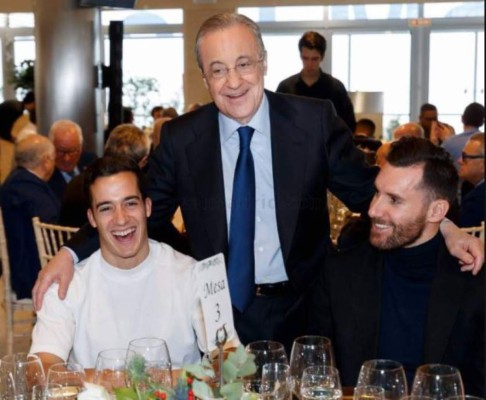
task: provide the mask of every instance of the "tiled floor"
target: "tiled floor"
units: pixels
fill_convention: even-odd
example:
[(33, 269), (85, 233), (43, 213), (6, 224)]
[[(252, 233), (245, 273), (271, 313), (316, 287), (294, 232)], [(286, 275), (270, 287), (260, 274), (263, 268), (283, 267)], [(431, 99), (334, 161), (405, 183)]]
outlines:
[[(1, 305), (0, 310), (0, 357), (6, 354), (6, 333), (7, 329), (6, 314), (4, 304), (4, 299), (3, 280), (0, 279), (0, 301)], [(16, 336), (14, 340), (14, 352), (27, 352), (30, 347), (30, 327), (20, 326), (15, 330), (16, 334), (20, 334), (23, 336)], [(18, 312), (15, 317), (20, 319), (25, 318), (25, 313), (23, 316), (21, 312)]]

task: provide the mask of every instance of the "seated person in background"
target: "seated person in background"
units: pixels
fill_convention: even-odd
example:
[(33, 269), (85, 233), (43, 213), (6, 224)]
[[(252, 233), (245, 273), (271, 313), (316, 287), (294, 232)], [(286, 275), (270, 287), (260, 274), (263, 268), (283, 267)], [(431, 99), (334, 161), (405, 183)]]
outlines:
[(97, 157), (94, 153), (83, 151), (83, 134), (80, 126), (72, 120), (60, 120), (53, 123), (49, 132), (49, 138), (55, 146), (56, 152), (56, 167), (52, 177), (48, 183), (57, 195), (60, 201), (61, 200), (68, 183), (74, 176), (79, 175), (82, 170)]
[(396, 128), (393, 132), (393, 140), (397, 140), (402, 137), (406, 136), (408, 137), (412, 137), (423, 138), (424, 136), (424, 130), (423, 128), (420, 124), (416, 123), (410, 122), (401, 125)]
[(355, 386), (362, 363), (367, 360), (380, 358), (400, 361), (404, 365), (409, 384), (418, 365), (428, 363), (440, 363), (454, 365), (461, 371), (466, 393), (485, 397), (485, 327), (484, 270), (477, 277), (459, 272), (457, 260), (450, 255), (438, 227), (455, 197), (458, 178), (451, 159), (446, 152), (425, 139), (415, 138), (404, 138), (392, 144), (386, 163), (375, 180), (376, 193), (370, 206), (371, 229), (369, 242), (337, 254), (329, 255), (314, 289), (310, 332), (331, 337), (343, 386)]
[(460, 178), (472, 184), (474, 188), (467, 193), (462, 200), (460, 209), (459, 226), (465, 227), (478, 226), (485, 220), (485, 185), (484, 176), (485, 172), (484, 133), (475, 133), (468, 140), (462, 152), (462, 156), (459, 160), (459, 174)]
[(354, 131), (354, 136), (362, 136), (370, 138), (374, 138), (376, 127), (375, 123), (370, 119), (366, 118), (361, 118), (363, 119), (358, 120), (356, 124), (356, 127)]
[(56, 195), (47, 183), (54, 170), (55, 156), (55, 150), (53, 145), (45, 136), (34, 134), (26, 137), (18, 142), (15, 146), (15, 159), (18, 167), (13, 170), (3, 185), (0, 203), (3, 214), (11, 267), (12, 287), (16, 294), (18, 299), (31, 297), (31, 292), (40, 269), (40, 262), (32, 224), (32, 218), (37, 215), (42, 222), (57, 223), (59, 217), (60, 203)]
[[(146, 166), (150, 147), (149, 140), (146, 134), (140, 129), (134, 125), (130, 124), (121, 124), (112, 130), (105, 145), (104, 151), (104, 155), (124, 155), (133, 159), (142, 170)], [(89, 207), (89, 202), (83, 191), (84, 171), (79, 175), (75, 176), (68, 184), (62, 198), (59, 222), (61, 225), (68, 226), (80, 227), (88, 222), (86, 211)]]
[(196, 293), (195, 280), (192, 274), (195, 260), (177, 252), (169, 246), (148, 239), (146, 221), (151, 213), (151, 200), (145, 196), (141, 172), (137, 164), (128, 157), (111, 157), (107, 156), (94, 162), (85, 172), (84, 187), (90, 202), (88, 213), (89, 223), (99, 231), (101, 248), (78, 266), (66, 297), (63, 301), (58, 298), (56, 287), (52, 286), (46, 294), (42, 310), (37, 313), (38, 319), (33, 331), (31, 353), (37, 353), (45, 366), (68, 359), (81, 363), (86, 368), (93, 368), (98, 352), (110, 348), (123, 348), (134, 338), (153, 336), (164, 338), (167, 342), (173, 366), (179, 367), (183, 364), (197, 362), (200, 358), (198, 343), (201, 351), (205, 351), (206, 341), (201, 309)]

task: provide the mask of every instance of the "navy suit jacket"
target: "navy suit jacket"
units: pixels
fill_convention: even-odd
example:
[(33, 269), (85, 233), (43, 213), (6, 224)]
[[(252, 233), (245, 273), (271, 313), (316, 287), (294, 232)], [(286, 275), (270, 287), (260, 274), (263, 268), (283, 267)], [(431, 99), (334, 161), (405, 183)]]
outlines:
[(1, 196), (1, 203), (6, 233), (11, 269), (12, 288), (16, 293), (18, 298), (30, 298), (32, 288), (35, 282), (40, 266), (39, 257), (32, 225), (32, 218), (37, 215), (42, 222), (57, 223), (59, 215), (60, 203), (57, 197), (48, 184), (24, 168), (19, 167), (9, 175), (3, 186)]
[[(332, 341), (335, 352), (337, 366), (344, 386), (352, 386), (356, 384), (360, 368), (364, 361), (377, 358), (380, 338), (381, 282), (383, 266), (383, 253), (365, 242), (355, 248), (329, 256), (314, 289), (309, 332), (329, 337)], [(422, 358), (423, 363), (439, 363), (453, 365), (461, 370), (466, 393), (485, 397), (485, 290), (484, 267), (479, 276), (461, 272), (457, 260), (452, 257), (442, 242), (437, 260), (437, 273), (433, 281), (429, 300)]]
[[(363, 154), (354, 146), (351, 133), (344, 122), (338, 117), (330, 101), (266, 92), (270, 111), (271, 143), (277, 228), (287, 274), (296, 291), (304, 291), (315, 276), (316, 270), (323, 265), (325, 255), (330, 242), (326, 190), (330, 189), (347, 205), (357, 212), (366, 211), (374, 192), (373, 185), (377, 170), (366, 166)], [(170, 121), (163, 125), (160, 144), (150, 156), (148, 172), (148, 194), (153, 203), (149, 225), (151, 237), (161, 240), (159, 224), (170, 220), (177, 207), (181, 208), (190, 244), (190, 254), (198, 260), (220, 253), (228, 254), (228, 223), (226, 216), (221, 150), (217, 107), (212, 103)], [(69, 243), (81, 259), (88, 256), (94, 248), (75, 239)]]
[(460, 213), (459, 226), (464, 227), (471, 227), (480, 226), (481, 222), (485, 220), (485, 182), (483, 181), (482, 183), (470, 190), (462, 200), (460, 209)]

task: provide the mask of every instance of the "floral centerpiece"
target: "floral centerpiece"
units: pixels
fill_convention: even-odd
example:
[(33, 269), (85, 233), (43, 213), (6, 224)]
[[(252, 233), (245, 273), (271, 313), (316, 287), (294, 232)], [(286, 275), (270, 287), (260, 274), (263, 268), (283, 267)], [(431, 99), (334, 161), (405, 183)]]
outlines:
[(256, 366), (254, 360), (254, 355), (245, 352), (244, 347), (240, 344), (235, 350), (228, 353), (226, 359), (222, 362), (222, 371), (215, 367), (209, 357), (204, 357), (200, 364), (184, 366), (173, 388), (150, 382), (145, 366), (145, 361), (142, 356), (133, 358), (128, 365), (128, 374), (132, 383), (132, 387), (115, 389), (115, 396), (117, 400), (183, 400), (223, 398), (229, 400), (240, 400), (243, 396), (243, 378), (256, 373)]

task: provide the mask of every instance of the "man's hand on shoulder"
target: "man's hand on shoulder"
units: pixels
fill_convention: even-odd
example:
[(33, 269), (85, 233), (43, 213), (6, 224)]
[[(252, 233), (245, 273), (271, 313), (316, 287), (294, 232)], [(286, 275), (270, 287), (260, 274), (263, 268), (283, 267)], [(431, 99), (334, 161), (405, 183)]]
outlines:
[(440, 228), (450, 254), (459, 259), (461, 266), (461, 271), (466, 272), (471, 271), (473, 275), (477, 275), (483, 266), (484, 262), (484, 243), (478, 238), (464, 232), (449, 220), (444, 220), (441, 224)]
[(67, 290), (74, 274), (74, 264), (73, 259), (69, 251), (66, 248), (62, 248), (51, 261), (44, 267), (40, 271), (32, 292), (33, 305), (37, 312), (42, 306), (43, 299), (46, 292), (53, 283), (59, 283), (58, 295), (61, 300), (65, 298), (67, 293)]

